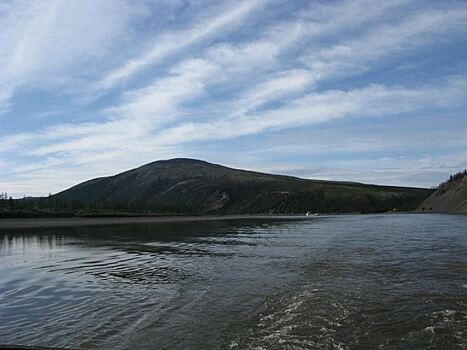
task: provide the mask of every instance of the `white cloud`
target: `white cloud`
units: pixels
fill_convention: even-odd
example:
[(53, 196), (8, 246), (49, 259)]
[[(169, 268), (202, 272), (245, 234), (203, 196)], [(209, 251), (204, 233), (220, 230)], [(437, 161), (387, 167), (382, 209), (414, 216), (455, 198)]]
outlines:
[(0, 89), (0, 114), (6, 113), (6, 112), (10, 110), (10, 100), (13, 94), (11, 87), (10, 88), (4, 87), (2, 88), (4, 89)]
[(379, 116), (387, 116), (404, 113), (431, 107), (442, 107), (449, 103), (453, 104), (463, 97), (458, 93), (467, 87), (467, 79), (452, 79), (445, 85), (411, 89), (407, 88), (390, 88), (375, 85), (364, 88), (347, 91), (334, 90), (316, 93), (312, 93), (296, 99), (279, 108), (268, 110), (255, 114), (249, 114), (232, 117), (220, 118), (201, 123), (190, 122), (162, 131), (157, 137), (160, 144), (177, 144), (189, 142), (226, 139), (283, 128), (290, 128), (324, 122), (346, 117)]
[(158, 118), (168, 118), (172, 115), (178, 113), (178, 108), (181, 103), (186, 102), (203, 94), (205, 83), (215, 75), (221, 73), (218, 67), (210, 62), (202, 59), (188, 59), (172, 69), (170, 75), (161, 79), (157, 79), (148, 87), (127, 92), (121, 105), (106, 112), (132, 119), (137, 118), (138, 122), (144, 122), (147, 117), (152, 125), (158, 124)]
[[(194, 150), (200, 144), (229, 142), (238, 137), (353, 118), (372, 117), (392, 118), (395, 114), (453, 109), (465, 104), (466, 77), (462, 75), (425, 80), (420, 82), (404, 81), (398, 84), (372, 83), (370, 78), (340, 86), (339, 79), (357, 76), (381, 67), (381, 62), (408, 58), (422, 47), (452, 40), (464, 35), (462, 29), (466, 26), (467, 8), (459, 2), (456, 6), (426, 5), (410, 0), (379, 2), (365, 0), (330, 2), (312, 2), (297, 12), (258, 21), (258, 16), (268, 17), (271, 2), (263, 0), (232, 2), (211, 7), (201, 3), (206, 14), (186, 20), (188, 24), (170, 25), (154, 37), (154, 28), (136, 39), (135, 19), (144, 19), (151, 7), (145, 0), (137, 3), (121, 0), (84, 0), (78, 3), (55, 0), (38, 1), (9, 1), (10, 6), (0, 6), (0, 85), (0, 111), (15, 108), (11, 103), (16, 91), (22, 88), (45, 88), (56, 94), (71, 90), (80, 97), (84, 91), (103, 92), (118, 86), (109, 96), (90, 105), (83, 123), (73, 122), (73, 118), (38, 130), (26, 130), (0, 139), (0, 155), (6, 155), (11, 176), (32, 187), (35, 179), (46, 179), (61, 186), (98, 175), (104, 175), (159, 158), (192, 154), (203, 158), (203, 154)], [(323, 147), (334, 148), (336, 152), (362, 151), (369, 146), (364, 139), (354, 139), (353, 148), (340, 143), (329, 142)], [(63, 107), (38, 113), (45, 118)], [(61, 170), (67, 178), (60, 183), (55, 173)], [(252, 27), (243, 26), (251, 19)], [(158, 64), (160, 69), (149, 69)], [(294, 151), (282, 148), (280, 152)], [(262, 24), (254, 28), (255, 21)]]
[(324, 180), (349, 181), (373, 184), (399, 186), (429, 187), (435, 186), (459, 170), (467, 168), (467, 153), (462, 153), (425, 156), (371, 157), (352, 158), (348, 160), (333, 158), (322, 160), (311, 159), (305, 162), (284, 161), (247, 154), (233, 163), (229, 161), (229, 165), (245, 169), (251, 169), (268, 173), (287, 174), (303, 178)]
[(40, 86), (41, 88), (53, 86), (65, 86), (66, 82), (76, 84), (87, 75), (95, 74), (97, 68), (101, 66), (119, 41), (125, 41), (131, 33), (129, 29), (131, 21), (142, 13), (144, 7), (137, 3), (124, 0), (104, 0), (100, 1), (84, 0), (78, 2), (57, 0), (29, 1), (18, 0), (9, 2), (7, 10), (0, 12), (0, 102), (5, 106), (17, 88), (24, 86)]
[[(282, 51), (296, 46), (301, 40), (333, 35), (348, 28), (348, 26), (357, 27), (381, 17), (387, 11), (408, 2), (408, 0), (400, 0), (384, 4), (378, 4), (365, 0), (343, 1), (340, 7), (312, 3), (301, 18), (283, 22), (266, 29), (262, 38), (243, 44), (235, 44), (221, 43), (213, 47), (208, 48), (206, 59), (221, 63), (230, 71), (253, 69), (261, 69), (275, 62), (277, 57)], [(265, 0), (254, 0), (234, 4), (215, 16), (207, 16), (199, 23), (194, 24), (192, 28), (181, 30), (173, 30), (157, 36), (143, 53), (130, 59), (120, 67), (111, 71), (91, 87), (92, 95), (112, 88), (118, 84), (132, 78), (138, 73), (149, 67), (162, 62), (169, 57), (199, 42), (213, 38), (221, 37), (233, 28), (238, 28), (245, 19), (272, 3)]]
[(107, 109), (104, 113), (110, 116), (105, 122), (76, 125), (64, 125), (50, 128), (41, 133), (24, 135), (16, 140), (8, 138), (3, 143), (13, 143), (45, 141), (57, 140), (58, 142), (48, 143), (26, 152), (30, 155), (41, 156), (56, 153), (61, 153), (99, 149), (101, 152), (112, 151), (118, 149), (124, 150), (145, 138), (150, 136), (152, 130), (172, 120), (173, 116), (179, 114), (179, 104), (197, 96), (203, 93), (203, 79), (212, 75), (216, 68), (201, 60), (190, 60), (177, 67), (172, 71), (172, 75), (164, 79), (157, 80), (151, 85), (143, 89), (134, 90), (127, 93), (121, 105), (113, 108)]
[(360, 74), (370, 69), (381, 60), (395, 58), (396, 52), (403, 55), (411, 52), (424, 45), (436, 42), (436, 37), (443, 40), (443, 35), (453, 31), (460, 34), (467, 25), (467, 6), (453, 10), (431, 10), (411, 15), (397, 23), (385, 23), (371, 27), (361, 35), (354, 38), (341, 41), (334, 45), (328, 46), (315, 50), (300, 59), (314, 72), (319, 73), (321, 81)]
[(198, 42), (206, 39), (212, 36), (218, 36), (223, 34), (233, 26), (239, 26), (244, 19), (265, 4), (265, 0), (249, 0), (238, 3), (227, 9), (224, 9), (222, 13), (213, 18), (207, 18), (202, 22), (197, 24), (192, 28), (184, 30), (170, 32), (159, 36), (154, 40), (152, 45), (144, 52), (138, 56), (130, 60), (122, 66), (110, 72), (102, 79), (96, 83), (93, 89), (99, 91), (109, 89), (151, 65), (157, 64), (169, 56)]
[(315, 171), (309, 171), (308, 174), (302, 173), (304, 177), (313, 178), (342, 180), (393, 185), (401, 185), (423, 187), (430, 187), (436, 185), (447, 178), (451, 174), (463, 168), (467, 167), (467, 153), (459, 153), (454, 155), (430, 156), (416, 156), (386, 157), (366, 158), (349, 161), (342, 160), (340, 161), (333, 160), (333, 162), (326, 161), (315, 163)]

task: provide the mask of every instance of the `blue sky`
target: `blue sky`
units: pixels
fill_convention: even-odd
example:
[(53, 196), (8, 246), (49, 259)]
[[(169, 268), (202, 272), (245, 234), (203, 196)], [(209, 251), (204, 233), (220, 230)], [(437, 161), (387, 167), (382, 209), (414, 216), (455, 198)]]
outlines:
[(345, 1), (239, 0), (234, 1), (186, 0), (1, 0), (0, 5), (0, 192), (6, 191), (16, 196), (54, 193), (87, 179), (114, 174), (155, 160), (177, 157), (197, 158), (229, 166), (310, 178), (355, 181), (380, 184), (428, 187), (438, 184), (450, 174), (467, 167), (467, 1), (394, 0), (390, 1), (359, 0)]

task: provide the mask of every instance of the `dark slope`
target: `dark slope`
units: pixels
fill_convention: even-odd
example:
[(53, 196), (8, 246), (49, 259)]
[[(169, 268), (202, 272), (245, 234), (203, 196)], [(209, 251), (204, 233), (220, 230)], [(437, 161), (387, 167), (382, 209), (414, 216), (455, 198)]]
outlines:
[(425, 212), (452, 213), (463, 213), (467, 214), (467, 171), (464, 171), (450, 177), (450, 179), (443, 183), (419, 206), (418, 210)]
[(405, 210), (415, 209), (429, 194), (429, 190), (421, 189), (368, 185), (354, 183), (308, 180), (293, 177), (267, 174), (234, 169), (198, 160), (188, 159), (174, 159), (154, 162), (143, 166), (111, 177), (99, 178), (82, 183), (54, 196), (58, 201), (66, 201), (85, 206), (118, 209), (150, 209), (155, 211), (203, 214), (214, 213), (302, 213), (308, 210), (315, 212), (380, 212), (394, 209)]

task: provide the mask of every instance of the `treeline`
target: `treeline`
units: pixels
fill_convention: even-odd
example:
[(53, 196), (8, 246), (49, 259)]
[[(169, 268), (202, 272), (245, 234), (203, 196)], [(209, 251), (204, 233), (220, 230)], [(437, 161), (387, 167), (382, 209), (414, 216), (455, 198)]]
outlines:
[(26, 197), (19, 199), (14, 199), (5, 192), (0, 194), (0, 218), (31, 217), (59, 217), (74, 216), (74, 213), (79, 209), (78, 206), (73, 203), (63, 201), (50, 195), (47, 197)]
[(0, 208), (32, 209), (79, 209), (83, 207), (77, 203), (73, 203), (72, 201), (67, 201), (60, 198), (56, 198), (50, 194), (48, 197), (26, 197), (19, 199), (14, 199), (5, 192), (0, 194)]
[(180, 215), (181, 211), (175, 210), (169, 210), (166, 208), (156, 208), (144, 209), (133, 207), (129, 205), (111, 205), (108, 203), (103, 203), (98, 201), (94, 201), (84, 204), (75, 200), (51, 195), (47, 197), (26, 197), (19, 199), (14, 199), (5, 192), (0, 194), (0, 218), (21, 218), (50, 217), (101, 217), (124, 216), (148, 216), (171, 215)]
[(1, 192), (0, 195), (0, 200), (3, 200), (14, 199), (10, 196), (9, 196), (7, 192)]
[(450, 175), (450, 176), (447, 180), (443, 182), (438, 185), (437, 190), (439, 193), (443, 193), (447, 191), (449, 189), (450, 185), (467, 176), (467, 169), (465, 169), (465, 170), (457, 172), (456, 174)]
[(3, 206), (8, 206), (13, 205), (14, 201), (14, 199), (10, 196), (9, 196), (7, 192), (1, 192), (0, 195), (0, 208), (5, 207)]

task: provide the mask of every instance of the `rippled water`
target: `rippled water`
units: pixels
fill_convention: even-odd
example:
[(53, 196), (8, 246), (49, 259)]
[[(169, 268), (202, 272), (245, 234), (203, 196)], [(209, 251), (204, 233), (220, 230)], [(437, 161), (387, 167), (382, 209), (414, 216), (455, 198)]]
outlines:
[(432, 349), (467, 349), (467, 216), (429, 215), (317, 216), (306, 220), (239, 220), (73, 228), (0, 231), (0, 343), (57, 346), (89, 349)]

